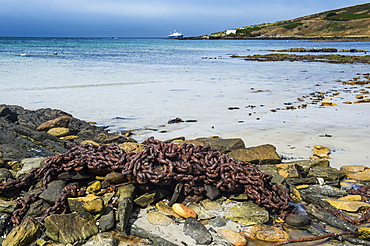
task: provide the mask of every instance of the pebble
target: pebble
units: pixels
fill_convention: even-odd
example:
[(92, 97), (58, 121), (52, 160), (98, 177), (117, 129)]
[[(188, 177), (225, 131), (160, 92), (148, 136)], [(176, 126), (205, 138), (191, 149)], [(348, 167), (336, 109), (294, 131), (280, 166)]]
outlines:
[(172, 223), (174, 221), (164, 214), (160, 212), (154, 211), (151, 212), (149, 212), (147, 216), (147, 219), (151, 224), (156, 225), (166, 226)]
[(175, 213), (184, 218), (188, 218), (191, 217), (196, 218), (197, 216), (196, 212), (195, 211), (180, 203), (176, 203), (172, 205), (172, 208)]
[(309, 216), (300, 214), (288, 214), (288, 215), (285, 219), (285, 221), (288, 225), (296, 227), (301, 227), (306, 226), (311, 224), (311, 220)]

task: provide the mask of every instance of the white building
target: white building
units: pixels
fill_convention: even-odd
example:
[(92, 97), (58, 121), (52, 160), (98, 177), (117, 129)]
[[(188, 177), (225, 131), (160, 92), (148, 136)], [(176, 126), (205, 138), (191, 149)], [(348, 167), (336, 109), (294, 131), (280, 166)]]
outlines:
[(226, 35), (235, 34), (236, 34), (237, 30), (235, 29), (229, 29), (227, 30), (226, 31)]

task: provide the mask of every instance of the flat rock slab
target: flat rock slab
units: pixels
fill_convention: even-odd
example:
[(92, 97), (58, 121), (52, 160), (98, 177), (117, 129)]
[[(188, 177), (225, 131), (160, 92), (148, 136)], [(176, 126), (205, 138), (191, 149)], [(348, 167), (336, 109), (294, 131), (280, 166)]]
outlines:
[(277, 154), (275, 146), (268, 144), (264, 145), (262, 145), (254, 147), (247, 148), (234, 150), (229, 153), (228, 154), (229, 157), (242, 161), (249, 162), (255, 164), (276, 164), (281, 163), (281, 159), (279, 155)]
[(221, 152), (222, 153), (227, 153), (234, 150), (240, 149), (244, 149), (245, 147), (245, 145), (242, 139), (238, 138), (223, 139), (217, 138), (197, 138), (196, 141), (202, 142), (204, 146), (210, 146), (215, 149)]
[(84, 240), (92, 236), (97, 234), (99, 229), (95, 221), (90, 213), (84, 212), (79, 212), (81, 213), (76, 213), (60, 215), (58, 214), (51, 215), (45, 218), (46, 235), (55, 241), (59, 241), (64, 244), (72, 244), (79, 240)]

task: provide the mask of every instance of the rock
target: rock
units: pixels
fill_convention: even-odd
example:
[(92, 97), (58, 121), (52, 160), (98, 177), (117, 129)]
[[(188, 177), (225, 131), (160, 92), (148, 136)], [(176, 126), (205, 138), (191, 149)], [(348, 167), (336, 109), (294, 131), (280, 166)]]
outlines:
[(151, 224), (156, 225), (166, 226), (172, 223), (174, 221), (164, 214), (160, 212), (152, 211), (153, 212), (149, 212), (147, 216), (147, 219)]
[(340, 219), (329, 212), (323, 209), (319, 209), (314, 206), (315, 205), (309, 204), (307, 207), (307, 213), (321, 221), (326, 223), (332, 226), (340, 229), (346, 231), (356, 231), (358, 230), (358, 226), (353, 225), (346, 221)]
[(262, 241), (273, 242), (279, 242), (284, 241), (290, 239), (290, 237), (287, 232), (279, 228), (272, 226), (260, 224), (256, 225), (254, 225), (251, 229), (251, 231), (254, 235), (255, 238)]
[(101, 182), (100, 181), (96, 181), (90, 185), (86, 188), (86, 191), (89, 193), (95, 194), (101, 190), (102, 188)]
[(299, 166), (295, 164), (276, 164), (275, 166), (274, 164), (275, 171), (276, 169), (279, 174), (280, 175), (285, 178), (300, 178), (301, 176), (299, 168)]
[(303, 193), (320, 194), (326, 196), (337, 197), (341, 197), (347, 194), (347, 192), (341, 189), (337, 188), (327, 185), (313, 185), (308, 188), (309, 189), (302, 190), (302, 194)]
[(311, 224), (311, 220), (309, 216), (301, 214), (288, 214), (286, 218), (285, 217), (285, 222), (289, 225), (295, 227), (303, 227)]
[(241, 149), (234, 150), (229, 153), (228, 154), (229, 157), (242, 161), (248, 162), (256, 164), (274, 164), (281, 163), (281, 159), (279, 155), (276, 153), (276, 149), (275, 146), (268, 144), (259, 146)]
[(114, 209), (110, 206), (106, 206), (108, 207), (105, 207), (104, 211), (99, 220), (99, 229), (104, 232), (107, 231), (108, 231), (114, 228), (116, 220), (115, 219), (115, 213)]
[(92, 194), (88, 194), (88, 195), (84, 197), (68, 198), (67, 201), (68, 201), (68, 205), (71, 211), (80, 212), (87, 212), (98, 213), (102, 211), (104, 207), (103, 200), (99, 197)]
[(119, 147), (123, 149), (126, 153), (131, 152), (140, 152), (144, 150), (145, 150), (145, 145), (144, 145), (141, 143), (125, 142), (126, 143), (119, 144)]
[(13, 178), (13, 176), (11, 172), (6, 168), (0, 168), (0, 182), (6, 182), (11, 179)]
[(51, 204), (54, 204), (60, 197), (63, 189), (66, 185), (66, 182), (63, 180), (57, 180), (57, 181), (50, 183), (46, 189), (41, 193), (39, 197), (45, 201)]
[(175, 213), (184, 218), (188, 218), (190, 217), (197, 218), (197, 213), (196, 215), (195, 211), (180, 203), (176, 203), (172, 205), (172, 208)]
[(186, 206), (193, 210), (197, 215), (198, 219), (203, 220), (207, 219), (211, 219), (215, 217), (216, 217), (216, 215), (210, 211), (207, 210), (200, 206), (195, 203), (190, 203)]
[(103, 232), (104, 233), (100, 233), (92, 237), (84, 244), (81, 246), (118, 246), (118, 242), (117, 241), (111, 233)]
[(269, 215), (268, 211), (264, 208), (260, 207), (256, 204), (250, 201), (246, 202), (236, 202), (238, 203), (232, 205), (231, 207), (225, 208), (225, 218), (231, 220), (236, 221), (243, 225), (248, 226), (258, 224), (262, 224), (268, 221), (269, 219)]
[(360, 227), (358, 231), (358, 232), (360, 236), (358, 237), (362, 239), (369, 240), (370, 238), (370, 228), (368, 227)]
[(153, 234), (142, 228), (134, 225), (130, 227), (130, 235), (133, 235), (137, 237), (149, 239), (151, 241), (152, 245), (169, 246), (177, 246), (177, 245), (167, 240), (162, 238), (157, 235)]
[(120, 223), (116, 223), (116, 226), (118, 230), (124, 233), (126, 233), (126, 230), (131, 213), (133, 209), (134, 203), (132, 199), (133, 198), (127, 197), (123, 198), (119, 197), (121, 198), (118, 201), (118, 222)]
[(70, 134), (70, 130), (68, 128), (62, 127), (55, 127), (57, 128), (52, 128), (47, 131), (47, 133), (53, 136), (58, 137), (62, 137), (66, 136)]
[(160, 211), (163, 213), (173, 216), (180, 218), (180, 216), (174, 212), (170, 206), (166, 203), (163, 201), (158, 201), (160, 202), (156, 203), (155, 207)]
[(260, 171), (265, 172), (273, 176), (272, 177), (271, 183), (272, 182), (280, 185), (284, 182), (285, 178), (281, 175), (279, 173), (275, 168), (274, 165), (262, 165), (258, 166), (258, 168)]
[(220, 139), (222, 138), (197, 138), (196, 141), (202, 142), (204, 146), (207, 146), (208, 145), (217, 150), (223, 153), (227, 153), (238, 149), (244, 149), (245, 147), (245, 145), (242, 139), (238, 138)]
[(339, 169), (344, 173), (347, 178), (356, 180), (360, 181), (364, 181), (366, 182), (370, 181), (370, 168), (365, 167), (367, 166), (357, 165), (353, 165), (349, 166), (344, 166)]
[(212, 186), (205, 184), (204, 187), (205, 187), (206, 195), (210, 200), (214, 200), (220, 197), (221, 197), (221, 192), (216, 188)]
[(85, 140), (81, 142), (80, 145), (91, 144), (95, 145), (96, 146), (100, 146), (100, 144), (92, 140)]
[(35, 158), (28, 158), (24, 159), (21, 161), (22, 165), (22, 169), (17, 172), (16, 174), (16, 178), (19, 178), (24, 176), (29, 173), (32, 169), (42, 167), (46, 158), (42, 157), (37, 158), (37, 157)]
[(331, 150), (327, 147), (326, 147), (319, 145), (315, 145), (313, 148), (314, 154), (313, 152), (313, 157), (322, 158), (320, 159), (325, 158), (329, 159), (330, 158), (329, 155), (331, 152)]
[(346, 165), (348, 166), (343, 166), (339, 169), (344, 173), (346, 174), (348, 173), (352, 173), (363, 172), (366, 168), (367, 170), (367, 167), (363, 165)]
[(37, 237), (40, 232), (40, 225), (32, 219), (30, 218), (29, 218), (22, 222), (20, 226), (15, 227), (5, 238), (2, 244), (2, 245), (11, 246), (26, 246), (31, 244)]
[(47, 209), (51, 207), (51, 205), (43, 200), (41, 199), (39, 199), (32, 203), (31, 204), (25, 216), (26, 217), (30, 216), (33, 217), (38, 217), (43, 216), (43, 215)]
[(122, 183), (128, 180), (127, 179), (124, 175), (121, 174), (123, 173), (115, 172), (111, 172), (106, 175), (105, 174), (104, 180), (110, 183), (111, 184), (117, 184)]
[(222, 229), (218, 230), (218, 232), (221, 236), (222, 237), (224, 238), (235, 246), (246, 246), (248, 243), (247, 239), (242, 235), (239, 233), (232, 230)]
[(132, 184), (126, 184), (128, 185), (120, 186), (118, 188), (117, 195), (120, 199), (129, 198), (133, 200), (134, 197), (136, 193), (136, 187)]
[(3, 213), (8, 213), (10, 214), (14, 211), (18, 204), (15, 200), (10, 201), (0, 200), (0, 212)]
[(314, 160), (302, 160), (285, 163), (288, 164), (295, 164), (302, 167), (303, 169), (307, 169), (307, 170), (314, 167), (319, 166), (323, 166), (327, 167), (331, 164), (330, 163), (328, 159), (318, 159)]
[(144, 207), (152, 203), (162, 199), (170, 194), (170, 192), (169, 191), (165, 189), (160, 188), (158, 189), (153, 191), (142, 195), (135, 199), (134, 202), (138, 205), (142, 207)]
[(370, 206), (370, 204), (366, 203), (367, 202), (353, 201), (349, 201), (333, 199), (322, 199), (328, 202), (333, 206), (338, 209), (350, 212), (356, 212), (361, 208), (369, 208)]
[(338, 180), (343, 177), (343, 173), (339, 170), (334, 168), (328, 167), (318, 166), (310, 169), (307, 176), (310, 177), (310, 176), (322, 178), (326, 181), (331, 181)]
[(211, 201), (206, 199), (201, 201), (200, 202), (200, 203), (205, 209), (210, 210), (214, 210), (219, 211), (217, 210), (222, 210), (222, 206), (220, 202), (218, 201)]
[(221, 227), (226, 226), (227, 222), (225, 218), (217, 216), (217, 217), (213, 219), (208, 223), (212, 226), (217, 227)]
[(351, 201), (361, 201), (362, 199), (361, 195), (347, 195), (347, 196), (339, 198), (336, 200)]
[(201, 244), (206, 245), (210, 244), (213, 240), (212, 236), (205, 226), (199, 222), (196, 218), (192, 217), (187, 217), (184, 224), (184, 234), (189, 236), (195, 240), (197, 244)]
[(0, 152), (0, 167), (3, 167), (4, 162), (3, 158), (3, 154), (4, 153)]
[(79, 213), (65, 214), (54, 214), (49, 216), (45, 218), (44, 224), (46, 229), (46, 235), (55, 241), (58, 241), (64, 244), (72, 244), (77, 241), (86, 239), (98, 233), (98, 227), (95, 220), (93, 218), (88, 212), (77, 212)]
[(37, 130), (42, 131), (47, 131), (52, 128), (58, 127), (62, 127), (67, 128), (71, 118), (67, 116), (62, 116), (55, 119), (47, 121), (43, 123), (39, 126), (38, 125)]
[(18, 119), (18, 114), (10, 109), (10, 108), (5, 105), (1, 105), (0, 108), (0, 117), (2, 117), (10, 121), (11, 122), (15, 123)]

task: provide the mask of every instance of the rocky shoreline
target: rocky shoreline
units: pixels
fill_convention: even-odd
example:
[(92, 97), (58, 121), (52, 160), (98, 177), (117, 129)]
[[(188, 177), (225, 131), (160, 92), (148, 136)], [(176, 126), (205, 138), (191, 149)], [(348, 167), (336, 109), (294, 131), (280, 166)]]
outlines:
[(315, 145), (311, 158), (287, 162), (271, 143), (248, 148), (240, 138), (224, 139), (213, 137), (188, 140), (181, 138), (162, 141), (151, 138), (140, 144), (133, 139), (78, 119), (63, 111), (52, 109), (27, 110), (15, 105), (0, 105), (0, 176), (1, 180), (0, 225), (2, 245), (204, 245), (281, 245), (285, 242), (303, 242), (305, 237), (313, 237), (322, 245), (329, 243), (335, 245), (370, 245), (369, 227), (370, 217), (370, 168), (360, 165), (348, 165), (337, 169), (330, 166), (330, 149), (324, 146)]

